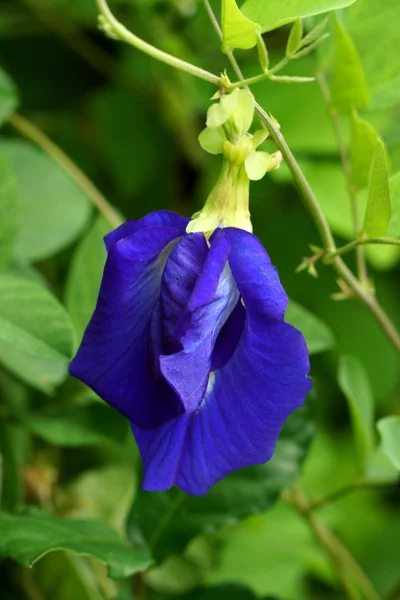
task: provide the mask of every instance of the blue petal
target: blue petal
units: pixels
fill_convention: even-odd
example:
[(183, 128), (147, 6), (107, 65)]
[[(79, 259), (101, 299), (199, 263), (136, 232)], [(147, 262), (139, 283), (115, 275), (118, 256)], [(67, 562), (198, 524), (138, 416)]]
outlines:
[[(160, 360), (161, 372), (180, 398), (186, 412), (191, 413), (197, 411), (205, 395), (211, 366), (211, 360), (216, 340), (223, 326), (237, 303), (239, 294), (227, 262), (231, 244), (221, 228), (210, 238), (210, 248), (203, 263), (197, 262), (199, 275), (187, 304), (173, 331), (182, 335), (179, 340), (182, 350), (169, 355), (161, 355)], [(193, 241), (197, 233), (182, 239), (172, 252), (164, 273), (164, 280), (168, 287), (168, 299), (182, 298), (182, 287), (179, 275), (180, 271), (185, 271), (184, 261), (179, 261), (179, 269), (171, 269), (167, 278), (169, 263), (175, 264), (175, 259), (184, 255), (189, 265), (197, 265), (192, 252), (197, 248)]]
[(145, 471), (143, 487), (148, 490), (163, 490), (174, 484), (189, 494), (204, 494), (208, 488), (230, 472), (249, 465), (263, 463), (271, 458), (281, 429), (289, 414), (303, 404), (306, 395), (311, 387), (311, 381), (306, 377), (309, 370), (308, 353), (304, 339), (300, 332), (283, 322), (287, 299), (276, 272), (260, 242), (253, 235), (241, 230), (229, 228), (224, 230), (231, 242), (229, 263), (246, 308), (246, 322), (238, 345), (230, 361), (221, 369), (211, 374), (205, 399), (195, 415), (184, 414), (150, 433), (134, 426), (133, 430), (142, 455)]
[(132, 235), (143, 228), (153, 226), (165, 226), (180, 230), (182, 235), (183, 235), (190, 219), (181, 216), (173, 212), (164, 210), (160, 210), (148, 214), (144, 217), (138, 220), (131, 220), (126, 222), (105, 236), (104, 240), (108, 251), (112, 244), (116, 243), (122, 239)]
[(173, 228), (153, 226), (140, 230), (135, 234), (112, 245), (109, 252), (97, 305), (76, 356), (70, 365), (70, 373), (92, 388), (97, 394), (131, 420), (145, 428), (155, 427), (175, 417), (182, 412), (182, 407), (177, 397), (165, 381), (157, 379), (148, 349), (148, 339), (152, 313), (159, 297), (162, 272), (173, 242), (181, 235), (181, 231)]

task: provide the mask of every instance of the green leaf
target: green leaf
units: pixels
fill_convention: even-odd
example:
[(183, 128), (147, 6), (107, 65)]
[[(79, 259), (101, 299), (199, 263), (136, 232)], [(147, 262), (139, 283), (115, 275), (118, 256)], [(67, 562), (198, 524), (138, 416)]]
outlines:
[(261, 33), (261, 26), (245, 17), (238, 7), (235, 0), (222, 0), (222, 28), (223, 36), (222, 38), (223, 48), (229, 48), (250, 49), (257, 45), (258, 39), (257, 33)]
[(66, 305), (77, 332), (79, 338), (81, 338), (87, 326), (95, 308), (106, 258), (106, 252), (103, 238), (110, 231), (110, 227), (101, 216), (96, 221), (76, 248), (71, 264), (66, 286)]
[(333, 334), (327, 325), (307, 309), (292, 300), (291, 299), (286, 313), (285, 320), (292, 325), (301, 331), (305, 338), (308, 348), (310, 354), (316, 354), (331, 349), (335, 344), (335, 339)]
[(362, 463), (365, 464), (371, 455), (374, 448), (374, 408), (372, 392), (367, 372), (364, 366), (360, 360), (354, 356), (346, 355), (341, 357), (339, 362), (338, 379), (340, 387), (348, 402), (359, 453)]
[(389, 187), (391, 203), (391, 215), (386, 235), (396, 237), (394, 236), (400, 237), (400, 172), (392, 176), (389, 181)]
[[(338, 162), (319, 161), (315, 162), (301, 162), (306, 176), (318, 198), (325, 215), (334, 233), (348, 240), (354, 239), (354, 228), (346, 181), (341, 167)], [(400, 255), (398, 246), (365, 245), (367, 260), (376, 268), (382, 270), (390, 269), (398, 262)], [(366, 208), (367, 194), (362, 192), (357, 199), (359, 208), (360, 222), (363, 220)], [(398, 225), (393, 219), (393, 226), (400, 233), (400, 219)], [(390, 235), (397, 235), (394, 229)], [(389, 227), (387, 234), (389, 235)]]
[(128, 429), (126, 419), (103, 403), (97, 402), (91, 404), (75, 405), (50, 411), (46, 413), (30, 413), (26, 418), (25, 424), (29, 430), (46, 441), (62, 447), (73, 447), (110, 444), (120, 445), (122, 440), (126, 437)]
[(17, 107), (19, 102), (18, 93), (17, 89), (15, 85), (4, 70), (0, 66), (0, 126), (4, 123), (11, 114), (15, 111)]
[(55, 386), (60, 385), (65, 379), (67, 375), (67, 361), (63, 360), (57, 362), (44, 360), (38, 357), (32, 356), (20, 351), (14, 346), (0, 339), (0, 363), (18, 378), (33, 387), (49, 395), (53, 394)]
[(379, 483), (396, 483), (399, 478), (398, 470), (397, 470), (384, 450), (382, 444), (380, 444), (368, 461), (365, 474), (368, 480)]
[(345, 17), (346, 27), (355, 43), (362, 60), (369, 89), (371, 93), (371, 107), (378, 109), (385, 109), (393, 106), (397, 106), (400, 102), (400, 53), (395, 50), (400, 47), (400, 29), (398, 25), (398, 0), (393, 0), (359, 0), (346, 11)]
[(395, 468), (400, 472), (400, 416), (394, 415), (378, 420), (377, 427), (381, 435), (383, 448)]
[(12, 515), (0, 511), (0, 529), (2, 533), (0, 539), (0, 556), (11, 558), (25, 566), (31, 566), (41, 558), (50, 552), (60, 550), (70, 551), (78, 555), (91, 556), (99, 559), (107, 565), (110, 578), (124, 578), (145, 570), (151, 565), (152, 561), (147, 551), (142, 549), (128, 548), (124, 545), (117, 533), (103, 523), (98, 521), (70, 520), (48, 515), (40, 511), (32, 509), (23, 515)]
[(361, 109), (368, 105), (370, 98), (368, 89), (366, 83), (363, 68), (357, 50), (352, 40), (339, 20), (336, 17), (334, 26), (335, 34), (335, 47), (334, 70), (333, 79), (331, 88), (333, 105), (340, 111), (347, 112), (353, 109)]
[(363, 119), (359, 117), (356, 111), (352, 111), (351, 118), (351, 143), (350, 147), (351, 161), (351, 183), (358, 189), (362, 189), (368, 186), (369, 174), (377, 143), (378, 133), (372, 125)]
[(302, 40), (301, 45), (302, 48), (311, 45), (319, 39), (322, 35), (329, 21), (329, 16), (323, 19), (313, 28), (306, 34)]
[(70, 320), (65, 310), (51, 293), (40, 285), (32, 281), (8, 275), (1, 275), (0, 280), (0, 340), (10, 344), (19, 351), (39, 359), (58, 362), (70, 359), (74, 348), (74, 334)]
[(165, 492), (155, 494), (139, 491), (131, 513), (129, 529), (131, 539), (135, 539), (139, 532), (158, 557), (181, 552), (185, 547), (191, 538), (206, 530), (208, 531), (229, 525), (249, 515), (263, 512), (274, 505), (282, 490), (293, 485), (297, 478), (313, 432), (313, 425), (311, 419), (311, 403), (309, 398), (305, 405), (293, 413), (286, 423), (279, 438), (274, 456), (266, 465), (245, 468), (233, 473), (215, 485), (202, 497), (189, 496), (175, 488)]
[(301, 19), (297, 18), (292, 27), (288, 40), (286, 48), (286, 56), (290, 56), (296, 52), (300, 47), (303, 34), (303, 23)]
[(372, 237), (382, 236), (386, 231), (389, 224), (391, 213), (390, 195), (389, 188), (387, 159), (384, 145), (382, 140), (378, 139), (375, 152), (371, 166), (370, 173), (367, 208), (363, 228), (363, 232)]
[(36, 261), (51, 256), (74, 241), (86, 223), (91, 212), (91, 204), (87, 197), (65, 172), (50, 158), (30, 144), (19, 140), (3, 140), (0, 144), (0, 149), (9, 161), (15, 175), (21, 204), (21, 215), (19, 231), (15, 251), (16, 257), (22, 261)]
[(294, 21), (298, 18), (304, 18), (328, 12), (351, 5), (356, 0), (285, 0), (285, 2), (265, 2), (258, 0), (246, 0), (242, 7), (243, 14), (257, 23), (260, 24), (263, 32), (272, 30), (286, 24)]
[(0, 271), (4, 269), (8, 264), (13, 252), (13, 246), (17, 235), (19, 211), (19, 200), (17, 192), (17, 188), (15, 178), (11, 168), (6, 158), (0, 152)]

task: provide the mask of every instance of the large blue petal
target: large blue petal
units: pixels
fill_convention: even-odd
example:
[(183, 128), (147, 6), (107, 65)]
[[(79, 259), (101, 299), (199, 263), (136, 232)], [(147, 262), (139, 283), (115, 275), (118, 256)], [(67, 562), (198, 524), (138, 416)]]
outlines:
[(116, 243), (122, 239), (130, 236), (144, 228), (152, 226), (165, 226), (180, 230), (182, 235), (183, 235), (190, 219), (181, 216), (173, 212), (164, 210), (152, 212), (138, 220), (131, 220), (126, 222), (108, 234), (104, 238), (107, 250), (111, 247), (112, 244)]
[[(174, 329), (175, 333), (179, 332), (179, 342), (182, 348), (180, 351), (160, 357), (161, 372), (180, 398), (186, 412), (192, 413), (198, 410), (206, 392), (215, 342), (223, 326), (237, 303), (239, 294), (227, 262), (231, 245), (223, 230), (218, 229), (210, 239), (210, 247), (203, 264), (199, 263), (200, 272), (189, 300)], [(195, 235), (184, 237), (171, 254), (164, 273), (164, 278), (168, 284), (169, 297), (182, 297), (181, 290), (182, 286), (179, 277), (179, 270), (174, 270), (165, 278), (170, 263), (175, 255), (180, 256), (183, 251), (185, 256), (189, 254), (189, 264), (197, 264), (190, 249), (196, 248), (192, 242)], [(180, 269), (184, 270), (184, 265), (181, 260)]]
[(182, 407), (177, 397), (165, 381), (157, 378), (148, 348), (148, 341), (152, 313), (159, 297), (162, 272), (173, 242), (181, 235), (181, 231), (170, 227), (154, 227), (139, 230), (136, 234), (121, 240), (110, 247), (96, 309), (84, 335), (82, 343), (70, 367), (70, 373), (91, 387), (97, 394), (131, 420), (145, 428), (155, 427), (175, 417), (182, 412)]
[(229, 263), (246, 308), (246, 322), (238, 345), (230, 361), (221, 369), (211, 374), (205, 399), (195, 415), (185, 414), (151, 432), (133, 426), (133, 431), (142, 455), (145, 471), (143, 487), (148, 490), (161, 490), (175, 484), (187, 493), (202, 494), (212, 485), (232, 471), (249, 465), (263, 463), (272, 456), (280, 430), (290, 413), (301, 406), (312, 384), (306, 376), (309, 370), (308, 354), (303, 335), (291, 326), (283, 322), (287, 299), (276, 272), (260, 242), (253, 235), (239, 229), (229, 228), (224, 230), (232, 244)]

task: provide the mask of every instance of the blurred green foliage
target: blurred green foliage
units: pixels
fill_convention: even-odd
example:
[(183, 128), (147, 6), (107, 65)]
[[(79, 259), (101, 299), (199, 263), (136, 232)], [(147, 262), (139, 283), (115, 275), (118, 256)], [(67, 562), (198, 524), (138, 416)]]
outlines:
[[(174, 71), (131, 48), (105, 38), (97, 29), (95, 0), (2, 0), (0, 11), (0, 484), (0, 596), (2, 600), (116, 600), (184, 598), (191, 600), (331, 600), (345, 598), (332, 563), (305, 520), (280, 494), (299, 480), (306, 494), (316, 502), (365, 477), (369, 485), (318, 508), (318, 518), (344, 541), (383, 598), (397, 585), (400, 577), (400, 497), (396, 484), (400, 462), (399, 430), (400, 358), (366, 308), (354, 299), (335, 301), (331, 296), (339, 291), (332, 268), (317, 262), (318, 279), (294, 271), (320, 239), (285, 166), (251, 186), (251, 209), (255, 233), (263, 242), (291, 299), (287, 319), (305, 333), (312, 357), (315, 396), (287, 422), (272, 462), (231, 475), (201, 498), (190, 498), (176, 490), (151, 495), (140, 490), (140, 460), (126, 421), (67, 375), (67, 366), (94, 307), (105, 258), (102, 239), (120, 217), (134, 220), (155, 209), (170, 209), (189, 216), (201, 207), (217, 176), (221, 159), (204, 154), (197, 141), (213, 91), (211, 84)], [(351, 162), (360, 222), (370, 213), (387, 211), (390, 191), (391, 216), (383, 218), (389, 236), (400, 238), (400, 36), (398, 0), (275, 2), (245, 1), (244, 14), (262, 27), (271, 65), (283, 58), (293, 19), (303, 16), (306, 33), (321, 21), (320, 13), (339, 8), (327, 28), (333, 35), (314, 52), (288, 65), (284, 75), (313, 76), (319, 69), (326, 71)], [(308, 178), (340, 246), (354, 238), (352, 212), (332, 123), (317, 83), (290, 85), (265, 81), (252, 88), (258, 102), (277, 119), (290, 146)], [(218, 74), (226, 68), (233, 81), (234, 77), (201, 0), (114, 0), (112, 7), (131, 30), (164, 50)], [(381, 302), (395, 324), (400, 326), (399, 248), (392, 246), (367, 246), (368, 271)], [(90, 191), (60, 165), (36, 131), (43, 132), (77, 164), (116, 209), (113, 223), (95, 209)], [(390, 172), (389, 185), (381, 155), (372, 195), (366, 190), (378, 134), (384, 139)], [(246, 77), (259, 73), (256, 50), (236, 52)], [(17, 109), (33, 124), (33, 133), (12, 116)], [(271, 142), (266, 141), (266, 151), (275, 151)], [(211, 3), (219, 15), (219, 1)], [(355, 268), (353, 254), (347, 264)]]

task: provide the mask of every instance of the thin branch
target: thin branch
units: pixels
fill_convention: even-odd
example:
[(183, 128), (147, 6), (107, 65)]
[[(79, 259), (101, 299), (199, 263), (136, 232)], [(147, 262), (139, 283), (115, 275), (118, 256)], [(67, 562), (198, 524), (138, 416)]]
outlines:
[[(335, 254), (336, 247), (330, 227), (311, 187), (290, 149), (276, 122), (256, 102), (255, 109), (262, 123), (269, 132), (277, 148), (281, 151), (306, 206), (319, 232), (326, 254)], [(400, 334), (386, 314), (374, 296), (368, 293), (341, 258), (338, 256), (330, 263), (339, 275), (347, 284), (358, 298), (364, 303), (373, 315), (395, 348), (400, 354)], [(228, 51), (227, 56), (239, 79), (245, 79), (232, 51)], [(222, 38), (222, 31), (215, 17), (212, 21), (218, 35)], [(208, 0), (203, 0), (208, 13), (213, 12)]]
[(372, 481), (358, 480), (322, 498), (309, 502), (308, 509), (311, 511), (320, 509), (348, 495), (358, 491), (373, 490), (382, 491), (380, 490), (393, 489), (396, 485), (396, 483), (377, 483)]
[(13, 126), (16, 131), (36, 144), (50, 156), (68, 174), (89, 198), (113, 228), (118, 227), (122, 221), (116, 210), (110, 205), (106, 199), (87, 176), (83, 172), (62, 150), (39, 129), (31, 122), (21, 115), (14, 113), (9, 119), (9, 123)]
[(125, 42), (155, 59), (172, 67), (188, 73), (218, 86), (222, 86), (223, 82), (221, 78), (205, 70), (180, 59), (161, 50), (146, 42), (131, 32), (121, 23), (117, 20), (110, 10), (106, 0), (97, 0), (97, 4), (103, 21), (103, 26), (106, 32), (118, 39)]
[(324, 257), (326, 261), (327, 261), (338, 256), (341, 256), (355, 249), (359, 246), (372, 244), (373, 245), (389, 245), (400, 246), (400, 239), (396, 238), (383, 238), (361, 238), (354, 240), (338, 249), (332, 254)]
[(349, 598), (354, 596), (349, 595), (351, 589), (345, 577), (346, 571), (350, 574), (364, 596), (366, 600), (382, 600), (363, 570), (349, 551), (324, 524), (320, 522), (310, 509), (310, 504), (303, 491), (296, 487), (291, 491), (284, 494), (283, 499), (294, 507), (306, 520), (312, 529), (316, 537), (327, 552), (336, 568), (340, 565), (338, 574), (347, 594)]

